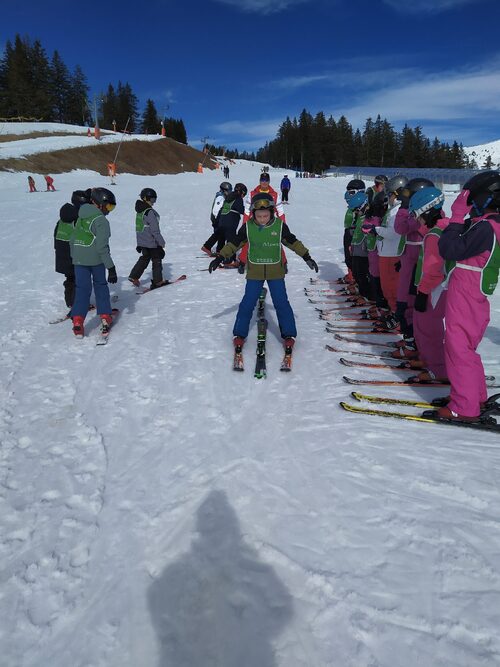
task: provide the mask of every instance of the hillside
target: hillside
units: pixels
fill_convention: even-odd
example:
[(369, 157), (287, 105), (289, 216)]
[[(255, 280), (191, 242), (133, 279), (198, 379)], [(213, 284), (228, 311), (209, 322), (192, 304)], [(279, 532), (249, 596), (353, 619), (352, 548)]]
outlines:
[[(99, 142), (92, 137), (86, 137), (87, 128), (54, 123), (13, 123), (2, 126), (0, 137), (0, 171), (20, 171), (38, 174), (61, 174), (77, 169), (94, 171), (104, 175), (108, 172), (106, 164), (114, 160), (120, 140), (121, 144), (117, 161), (118, 172), (142, 175), (173, 174), (192, 171), (196, 171), (199, 163), (204, 161), (205, 155), (198, 150), (169, 138), (164, 138), (158, 135), (123, 135), (119, 133), (105, 132)], [(215, 162), (207, 158), (204, 163), (204, 168), (215, 169)]]

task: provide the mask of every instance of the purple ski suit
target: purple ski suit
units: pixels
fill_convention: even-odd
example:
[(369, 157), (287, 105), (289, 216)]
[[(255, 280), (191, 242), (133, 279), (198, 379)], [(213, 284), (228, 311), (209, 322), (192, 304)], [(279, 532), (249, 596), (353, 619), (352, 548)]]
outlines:
[[(448, 225), (450, 221), (446, 218), (441, 218), (432, 230), (422, 225), (421, 233), (425, 235), (423, 241), (423, 252), (422, 271), (418, 286), (418, 292), (428, 295), (427, 306), (425, 312), (413, 311), (413, 330), (420, 356), (427, 369), (433, 373), (436, 378), (447, 378), (444, 348), (444, 338), (445, 334), (444, 321), (446, 301), (446, 290), (438, 291), (445, 277), (444, 266), (445, 262), (439, 253), (438, 246), (439, 237), (434, 230), (438, 228), (443, 231)], [(438, 299), (433, 306), (432, 294), (436, 290), (434, 297)]]
[(402, 236), (406, 236), (406, 242), (404, 251), (400, 258), (401, 264), (397, 294), (397, 302), (407, 303), (407, 308), (405, 314), (407, 323), (411, 326), (413, 319), (413, 308), (415, 296), (410, 291), (414, 272), (422, 244), (423, 237), (420, 231), (420, 224), (414, 217), (410, 215), (409, 210), (405, 208), (399, 208), (395, 220), (394, 228), (396, 232)]
[(473, 219), (469, 228), (465, 229), (463, 223), (450, 223), (439, 241), (439, 251), (443, 258), (458, 261), (450, 276), (445, 314), (446, 323), (445, 344), (445, 355), (447, 374), (451, 384), (451, 399), (448, 407), (461, 416), (476, 417), (480, 415), (480, 403), (487, 400), (487, 391), (483, 366), (480, 355), (476, 351), (482, 339), (490, 319), (490, 306), (488, 298), (481, 290), (482, 269), (488, 261), (496, 243), (500, 243), (500, 216), (494, 212)]

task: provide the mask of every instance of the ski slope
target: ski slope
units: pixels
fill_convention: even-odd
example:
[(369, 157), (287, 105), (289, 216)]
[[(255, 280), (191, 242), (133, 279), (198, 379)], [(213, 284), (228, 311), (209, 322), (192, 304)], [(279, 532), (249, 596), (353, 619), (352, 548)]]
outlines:
[[(303, 292), (313, 274), (301, 259), (289, 252), (288, 291), (299, 329), (292, 374), (279, 373), (282, 349), (272, 302), (265, 304), (269, 324), (266, 380), (254, 379), (255, 323), (245, 348), (246, 372), (233, 373), (231, 330), (245, 280), (235, 271), (204, 272), (209, 260), (196, 258), (210, 233), (209, 210), (222, 174), (215, 172), (149, 177), (120, 175), (114, 190), (119, 204), (110, 215), (111, 251), (120, 279), (111, 289), (122, 312), (106, 347), (96, 347), (97, 317), (88, 315), (85, 340), (74, 340), (69, 322), (49, 326), (48, 321), (65, 312), (61, 275), (55, 274), (52, 239), (59, 208), (76, 189), (107, 184), (105, 177), (82, 171), (57, 176), (55, 193), (26, 193), (27, 174), (0, 173), (0, 565), (0, 664), (10, 667), (480, 667), (500, 665), (500, 442), (496, 434), (350, 415), (337, 406), (353, 389), (341, 381), (346, 369), (324, 347), (333, 341)], [(320, 265), (320, 279), (341, 276), (345, 178), (293, 180), (286, 220)], [(166, 246), (165, 278), (188, 274), (185, 281), (139, 297), (126, 278), (136, 259), (134, 201), (144, 186), (155, 187)], [(487, 370), (499, 377), (500, 305), (497, 293), (492, 302), (492, 322), (481, 348)], [(231, 167), (230, 182), (258, 183), (259, 166), (241, 162)], [(381, 394), (426, 399), (443, 394), (438, 389), (378, 388)], [(401, 377), (396, 372), (348, 369), (351, 377)], [(284, 171), (271, 170), (271, 184), (277, 188)]]

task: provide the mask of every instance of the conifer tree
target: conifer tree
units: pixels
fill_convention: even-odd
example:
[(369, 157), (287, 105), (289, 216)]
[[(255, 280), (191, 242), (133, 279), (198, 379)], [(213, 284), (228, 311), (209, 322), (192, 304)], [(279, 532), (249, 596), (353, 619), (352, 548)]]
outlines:
[(156, 108), (153, 100), (149, 99), (146, 102), (146, 106), (142, 116), (141, 131), (145, 134), (158, 134), (160, 129), (160, 122)]

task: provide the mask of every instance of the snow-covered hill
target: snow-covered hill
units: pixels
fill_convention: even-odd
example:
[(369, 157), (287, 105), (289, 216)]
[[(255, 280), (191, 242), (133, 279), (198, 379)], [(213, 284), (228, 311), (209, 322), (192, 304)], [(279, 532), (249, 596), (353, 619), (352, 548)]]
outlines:
[[(255, 326), (250, 331), (244, 373), (233, 373), (231, 331), (245, 279), (234, 271), (206, 272), (199, 248), (211, 232), (209, 210), (222, 174), (215, 172), (149, 177), (122, 175), (115, 188), (118, 205), (110, 215), (111, 250), (120, 279), (111, 289), (122, 312), (107, 347), (96, 347), (97, 318), (88, 316), (86, 339), (75, 341), (69, 323), (49, 326), (48, 321), (65, 310), (61, 277), (53, 272), (52, 236), (59, 209), (74, 189), (107, 184), (105, 177), (82, 171), (56, 177), (57, 193), (26, 193), (26, 174), (0, 173), (0, 556), (3, 570), (0, 603), (0, 663), (10, 667), (351, 667), (491, 667), (500, 663), (499, 613), (500, 605), (500, 441), (498, 437), (440, 425), (409, 424), (345, 413), (337, 405), (350, 394), (338, 356), (324, 349), (332, 340), (303, 292), (312, 274), (302, 260), (291, 253), (287, 286), (299, 329), (292, 374), (278, 372), (282, 351), (273, 305), (268, 303), (268, 380), (253, 378)], [(320, 279), (340, 276), (345, 178), (293, 180), (286, 220), (320, 265)], [(187, 272), (188, 280), (139, 297), (126, 278), (136, 259), (134, 200), (145, 185), (157, 189), (162, 230), (167, 240), (165, 272), (168, 279)], [(493, 319), (481, 348), (487, 370), (499, 376), (500, 305), (497, 295), (492, 300)], [(230, 180), (256, 185), (260, 167), (240, 162), (231, 168)], [(430, 398), (443, 391), (405, 388), (400, 396)], [(271, 169), (271, 184), (277, 186), (284, 172)], [(401, 377), (402, 373), (379, 371), (369, 376)]]
[(483, 168), (488, 157), (491, 157), (493, 169), (500, 169), (500, 140), (496, 140), (485, 144), (469, 147), (464, 147), (464, 150), (470, 159), (474, 159), (479, 169)]

